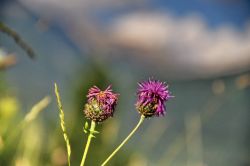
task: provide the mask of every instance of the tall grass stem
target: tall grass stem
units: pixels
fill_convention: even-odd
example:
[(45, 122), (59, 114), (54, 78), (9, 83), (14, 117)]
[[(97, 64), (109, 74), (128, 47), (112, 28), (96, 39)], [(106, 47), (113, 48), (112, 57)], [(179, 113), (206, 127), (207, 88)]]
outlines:
[(70, 143), (66, 130), (64, 115), (64, 114), (63, 110), (60, 96), (57, 84), (56, 83), (54, 84), (55, 88), (55, 93), (57, 100), (57, 101), (59, 112), (60, 121), (61, 127), (63, 134), (66, 145), (67, 150), (68, 162), (68, 166), (70, 166), (71, 161), (70, 163), (71, 151)]
[(142, 123), (144, 121), (145, 117), (144, 115), (141, 115), (140, 119), (138, 123), (135, 127), (131, 132), (123, 141), (111, 154), (101, 165), (101, 166), (105, 166), (111, 159), (122, 147), (133, 135), (135, 133)]

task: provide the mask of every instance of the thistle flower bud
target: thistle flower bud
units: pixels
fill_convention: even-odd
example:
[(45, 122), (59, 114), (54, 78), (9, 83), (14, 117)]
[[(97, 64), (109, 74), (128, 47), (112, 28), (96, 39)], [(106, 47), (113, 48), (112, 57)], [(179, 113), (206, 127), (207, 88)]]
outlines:
[(89, 89), (87, 97), (88, 99), (87, 105), (86, 103), (84, 111), (86, 118), (87, 118), (96, 122), (101, 122), (105, 120), (110, 117), (112, 117), (115, 110), (115, 108), (117, 104), (118, 94), (113, 93), (110, 85), (105, 89), (107, 90), (101, 91), (97, 86), (93, 86), (93, 87)]
[(165, 115), (165, 102), (169, 100), (169, 99), (174, 96), (171, 96), (167, 85), (165, 85), (165, 83), (158, 81), (149, 79), (148, 81), (145, 81), (141, 83), (138, 83), (139, 86), (137, 94), (138, 95), (138, 99), (136, 105), (136, 107), (139, 113), (143, 115), (147, 118), (148, 117), (157, 116), (161, 116)]

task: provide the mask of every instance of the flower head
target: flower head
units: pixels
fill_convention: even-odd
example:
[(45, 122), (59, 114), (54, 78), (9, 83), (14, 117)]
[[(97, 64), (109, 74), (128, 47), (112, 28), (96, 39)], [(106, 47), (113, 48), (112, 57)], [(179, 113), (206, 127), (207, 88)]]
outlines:
[(163, 116), (165, 113), (165, 102), (169, 100), (169, 99), (174, 96), (171, 96), (169, 90), (168, 91), (168, 86), (164, 83), (157, 80), (150, 80), (139, 83), (138, 93), (137, 91), (138, 99), (136, 105), (137, 110), (143, 115), (146, 117), (159, 116)]
[(93, 86), (93, 87), (89, 89), (87, 97), (88, 99), (87, 105), (86, 103), (84, 111), (86, 118), (87, 118), (96, 122), (101, 122), (105, 120), (110, 117), (112, 117), (115, 109), (116, 103), (117, 105), (118, 94), (113, 93), (110, 85), (104, 91), (102, 91), (96, 86)]

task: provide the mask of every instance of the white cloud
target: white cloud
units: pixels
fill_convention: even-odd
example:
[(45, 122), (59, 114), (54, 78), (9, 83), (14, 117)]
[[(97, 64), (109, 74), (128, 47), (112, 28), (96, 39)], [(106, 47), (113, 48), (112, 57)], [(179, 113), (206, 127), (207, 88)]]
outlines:
[[(244, 32), (240, 32), (228, 25), (225, 25), (212, 30), (204, 23), (201, 18), (196, 15), (192, 15), (182, 18), (176, 18), (167, 13), (145, 13), (134, 13), (122, 16), (114, 20), (110, 33), (113, 38), (114, 43), (118, 44), (123, 47), (134, 49), (145, 52), (145, 50), (151, 54), (148, 54), (149, 58), (156, 60), (159, 57), (157, 64), (168, 64), (169, 56), (174, 65), (170, 66), (178, 70), (193, 72), (198, 75), (214, 75), (223, 74), (249, 68), (250, 64), (250, 27), (246, 27)], [(141, 55), (144, 56), (143, 52)]]
[(92, 47), (96, 50), (102, 50), (102, 55), (115, 48), (119, 53), (119, 48), (131, 50), (134, 54), (140, 58), (149, 62), (155, 69), (171, 71), (179, 75), (186, 75), (186, 73), (197, 76), (208, 76), (221, 75), (234, 72), (242, 71), (250, 68), (250, 25), (245, 27), (245, 30), (241, 31), (235, 29), (229, 25), (223, 25), (212, 30), (198, 14), (191, 14), (181, 18), (177, 17), (165, 12), (134, 12), (121, 15), (117, 17), (105, 27), (96, 21), (89, 18), (88, 12), (92, 12), (96, 10), (131, 4), (143, 2), (143, 0), (132, 1), (128, 0), (124, 2), (122, 1), (106, 0), (101, 2), (97, 1), (79, 0), (74, 0), (70, 1), (66, 0), (19, 0), (34, 11), (35, 11), (50, 18), (60, 20), (61, 25), (72, 39), (80, 48), (88, 46)]

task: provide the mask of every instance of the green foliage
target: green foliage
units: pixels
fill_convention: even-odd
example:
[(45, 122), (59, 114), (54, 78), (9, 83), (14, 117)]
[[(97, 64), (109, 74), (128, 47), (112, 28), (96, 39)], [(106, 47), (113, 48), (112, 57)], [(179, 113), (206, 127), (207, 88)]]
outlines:
[(88, 133), (88, 129), (89, 125), (87, 121), (86, 120), (83, 130), (83, 132), (87, 134)]
[[(49, 104), (51, 100), (49, 96), (45, 97), (32, 107), (30, 111), (29, 111), (20, 122), (19, 115), (19, 106), (18, 102), (15, 97), (9, 97), (1, 97), (0, 107), (0, 111), (2, 116), (0, 116), (0, 131), (1, 129), (0, 136), (0, 157), (1, 155), (0, 165), (11, 165), (11, 163), (16, 162), (20, 163), (21, 165), (25, 165), (25, 161), (30, 163), (38, 163), (39, 156), (40, 152), (39, 150), (41, 146), (36, 143), (41, 141), (41, 128), (38, 121), (33, 122), (38, 118), (38, 116)], [(26, 161), (32, 155), (32, 160)], [(18, 153), (12, 153), (16, 151)]]

